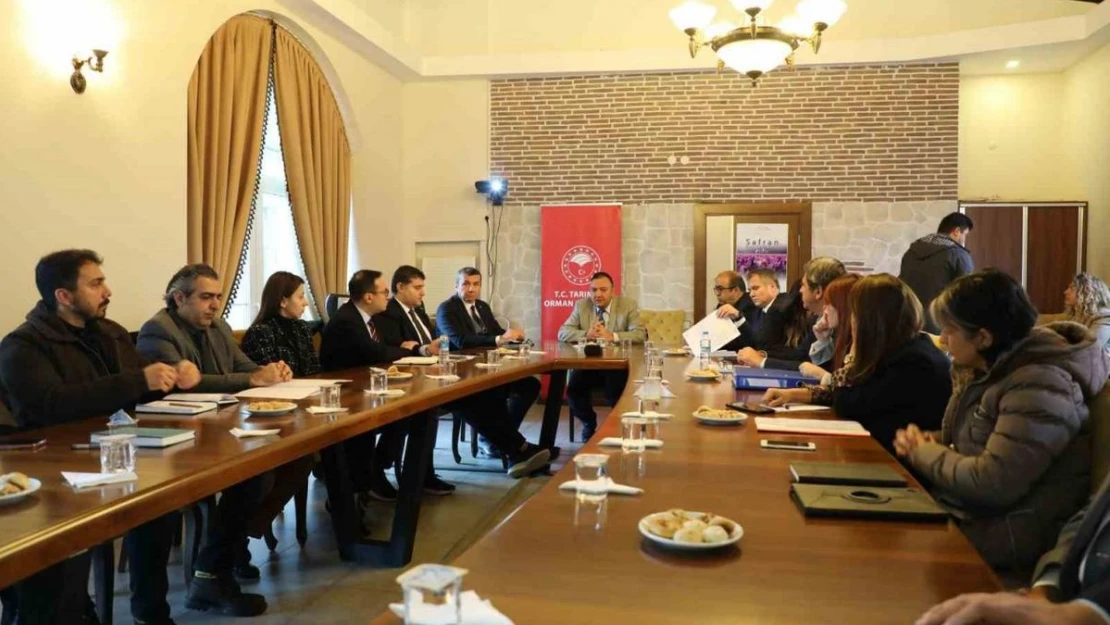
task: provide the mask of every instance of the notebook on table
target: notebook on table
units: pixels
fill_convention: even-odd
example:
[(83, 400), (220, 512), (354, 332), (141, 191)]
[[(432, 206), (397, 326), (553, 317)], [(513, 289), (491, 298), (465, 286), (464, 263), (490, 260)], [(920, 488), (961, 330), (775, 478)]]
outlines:
[(835, 463), (813, 462), (796, 462), (789, 465), (793, 479), (796, 483), (893, 487), (905, 487), (909, 482), (891, 466), (879, 463)]
[(212, 401), (192, 401), (170, 400), (161, 400), (137, 405), (134, 410), (138, 413), (151, 413), (185, 415), (194, 415), (219, 409), (218, 402)]
[[(164, 448), (194, 439), (196, 434), (194, 430), (166, 428), (128, 428), (122, 433), (135, 434), (135, 446), (146, 448)], [(99, 443), (101, 437), (111, 435), (109, 431), (93, 432), (90, 438), (91, 443)]]
[(888, 488), (864, 486), (849, 486), (795, 483), (791, 485), (791, 498), (806, 517), (832, 517), (935, 521), (947, 520), (948, 513), (941, 508), (926, 494), (918, 490), (906, 488)]
[(800, 434), (867, 437), (871, 435), (859, 422), (838, 420), (805, 419), (784, 417), (756, 417), (755, 421), (758, 432), (775, 432), (789, 434)]

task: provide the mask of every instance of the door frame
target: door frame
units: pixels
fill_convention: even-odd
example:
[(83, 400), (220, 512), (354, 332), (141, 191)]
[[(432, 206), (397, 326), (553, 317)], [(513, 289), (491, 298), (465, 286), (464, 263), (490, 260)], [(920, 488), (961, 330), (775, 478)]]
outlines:
[[(728, 215), (749, 217), (756, 216), (799, 216), (798, 244), (799, 256), (798, 271), (812, 256), (812, 203), (808, 202), (773, 202), (696, 204), (694, 212), (694, 304), (695, 320), (699, 320), (705, 316), (706, 287), (707, 273), (705, 265), (706, 261), (706, 239), (707, 217)], [(788, 284), (798, 277), (788, 271), (787, 280)]]

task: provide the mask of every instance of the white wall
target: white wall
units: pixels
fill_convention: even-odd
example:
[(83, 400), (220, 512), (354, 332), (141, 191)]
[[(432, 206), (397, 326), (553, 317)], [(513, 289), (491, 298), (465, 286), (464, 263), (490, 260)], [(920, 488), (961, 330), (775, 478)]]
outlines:
[(1067, 160), (1068, 147), (1061, 134), (1065, 106), (1063, 73), (963, 77), (961, 81), (959, 126), (959, 199), (1044, 200), (1075, 200), (1072, 173)]
[(1065, 122), (1063, 131), (1068, 149), (1069, 167), (1074, 171), (1079, 198), (1088, 201), (1090, 206), (1088, 230), (1088, 270), (1110, 280), (1110, 214), (1110, 46), (1106, 46), (1065, 72)]
[[(168, 278), (185, 260), (186, 88), (197, 58), (211, 34), (230, 16), (253, 9), (286, 11), (276, 0), (224, 0), (220, 2), (173, 0), (8, 0), (0, 3), (0, 82), (7, 86), (0, 92), (0, 186), (6, 194), (0, 225), (0, 249), (4, 249), (8, 289), (0, 311), (0, 330), (13, 328), (38, 298), (33, 285), (33, 265), (43, 253), (70, 246), (93, 247), (106, 257), (105, 269), (115, 294), (109, 316), (134, 329), (155, 310)], [(411, 247), (395, 236), (383, 236), (371, 223), (401, 210), (401, 83), (321, 32), (309, 27), (305, 30), (324, 50), (340, 76), (364, 140), (361, 150), (353, 155), (353, 191), (360, 256), (366, 263), (397, 264)], [(90, 75), (87, 93), (76, 96), (68, 86), (70, 35), (60, 35), (62, 8), (85, 3), (110, 10), (118, 27), (102, 75)]]

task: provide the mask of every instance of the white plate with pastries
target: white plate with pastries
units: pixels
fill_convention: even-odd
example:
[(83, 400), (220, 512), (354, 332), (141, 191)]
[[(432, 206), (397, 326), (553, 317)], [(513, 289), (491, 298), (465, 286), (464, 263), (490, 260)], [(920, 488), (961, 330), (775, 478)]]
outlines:
[(641, 535), (653, 542), (672, 549), (684, 551), (700, 551), (716, 549), (739, 543), (744, 534), (742, 526), (730, 519), (711, 513), (706, 513), (673, 509), (668, 511), (651, 514), (640, 520), (638, 526)]
[(663, 354), (667, 356), (688, 356), (692, 354), (688, 349), (684, 348), (668, 348), (663, 350)]
[(413, 373), (402, 371), (395, 366), (391, 366), (386, 371), (387, 379), (399, 381), (409, 379), (413, 377)]
[(717, 369), (709, 368), (705, 369), (693, 369), (685, 371), (685, 376), (689, 379), (699, 381), (716, 381), (719, 379), (720, 373)]
[(739, 411), (728, 409), (716, 409), (706, 405), (702, 405), (698, 409), (694, 411), (692, 416), (699, 422), (710, 425), (737, 425), (744, 424), (749, 418), (747, 414)]
[(248, 403), (242, 410), (253, 416), (276, 416), (286, 414), (294, 410), (298, 407), (296, 403), (285, 401), (257, 401)]
[(27, 497), (41, 488), (41, 481), (27, 476), (21, 473), (15, 472), (10, 474), (0, 475), (0, 504), (14, 503)]

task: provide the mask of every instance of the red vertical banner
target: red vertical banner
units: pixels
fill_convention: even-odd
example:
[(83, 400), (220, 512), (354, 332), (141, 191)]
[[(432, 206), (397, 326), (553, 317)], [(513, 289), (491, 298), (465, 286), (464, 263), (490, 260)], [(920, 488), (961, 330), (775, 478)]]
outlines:
[(613, 276), (615, 294), (621, 293), (622, 250), (621, 239), (621, 204), (602, 205), (541, 206), (541, 309), (542, 341), (557, 341), (558, 330), (570, 314), (576, 301), (590, 296), (589, 281), (594, 272), (604, 271)]

